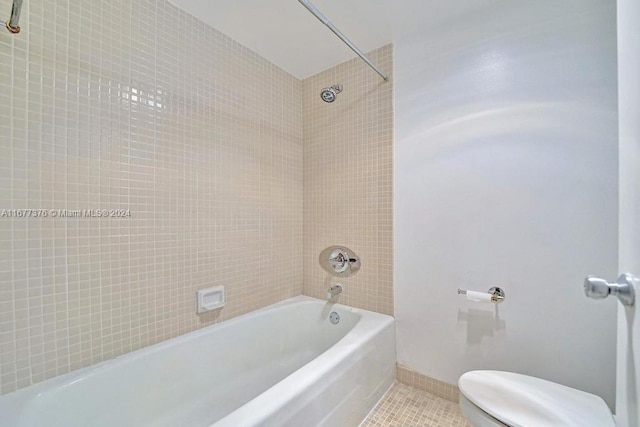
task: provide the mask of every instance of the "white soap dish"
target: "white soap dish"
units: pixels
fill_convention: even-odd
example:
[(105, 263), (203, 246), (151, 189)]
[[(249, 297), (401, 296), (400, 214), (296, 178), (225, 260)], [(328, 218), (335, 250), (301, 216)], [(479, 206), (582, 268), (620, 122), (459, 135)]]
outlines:
[(209, 288), (200, 290), (197, 291), (197, 313), (202, 313), (214, 310), (223, 307), (225, 304), (225, 297), (224, 286), (217, 286)]

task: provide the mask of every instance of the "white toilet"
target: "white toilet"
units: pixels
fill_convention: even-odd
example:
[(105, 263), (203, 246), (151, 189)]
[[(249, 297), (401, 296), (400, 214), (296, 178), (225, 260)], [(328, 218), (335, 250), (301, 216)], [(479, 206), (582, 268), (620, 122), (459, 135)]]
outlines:
[(495, 371), (471, 371), (462, 375), (459, 380), (460, 396), (460, 407), (467, 420), (475, 427), (515, 427), (519, 426), (536, 427), (562, 427), (566, 426), (585, 427), (616, 427), (612, 413), (603, 399), (598, 396), (538, 378), (509, 372)]
[[(590, 276), (585, 281), (585, 292), (589, 297), (602, 298), (609, 294), (618, 296), (624, 305), (619, 305), (618, 326), (618, 347), (616, 393), (616, 417), (601, 397), (542, 379), (510, 372), (483, 370), (467, 372), (460, 377), (458, 383), (460, 391), (460, 407), (463, 414), (473, 427), (640, 427), (639, 391), (640, 367), (640, 301), (633, 301), (633, 294), (640, 295), (640, 280), (629, 275), (621, 275), (615, 284)], [(622, 295), (622, 285), (627, 293)]]

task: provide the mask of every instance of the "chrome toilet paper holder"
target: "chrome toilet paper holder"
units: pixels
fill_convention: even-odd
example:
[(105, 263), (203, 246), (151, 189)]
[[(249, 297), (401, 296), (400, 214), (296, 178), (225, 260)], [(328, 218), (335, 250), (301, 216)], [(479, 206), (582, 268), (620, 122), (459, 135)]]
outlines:
[[(500, 303), (504, 301), (505, 297), (505, 293), (503, 289), (499, 287), (491, 287), (487, 292), (491, 297), (491, 301), (496, 303)], [(466, 295), (468, 291), (463, 289), (458, 288), (457, 292), (459, 296), (460, 295)]]

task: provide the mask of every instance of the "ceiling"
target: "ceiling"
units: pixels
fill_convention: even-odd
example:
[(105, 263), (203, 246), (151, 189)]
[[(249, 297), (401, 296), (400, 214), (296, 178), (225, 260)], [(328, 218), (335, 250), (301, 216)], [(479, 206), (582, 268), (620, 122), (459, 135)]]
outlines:
[[(175, 5), (188, 12), (274, 63), (298, 78), (305, 78), (357, 56), (325, 26), (310, 13), (296, 0), (170, 0)], [(487, 2), (500, 0), (467, 0), (463, 1), (427, 0), (312, 0), (313, 4), (362, 51), (366, 52), (391, 42), (398, 33), (423, 28), (455, 15), (467, 12)]]

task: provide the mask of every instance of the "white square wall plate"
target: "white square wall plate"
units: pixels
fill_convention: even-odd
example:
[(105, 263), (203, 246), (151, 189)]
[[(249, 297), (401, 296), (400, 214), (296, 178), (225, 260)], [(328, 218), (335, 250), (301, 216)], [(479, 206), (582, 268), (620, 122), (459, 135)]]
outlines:
[(214, 310), (223, 307), (225, 304), (225, 297), (224, 286), (217, 286), (208, 288), (197, 291), (197, 313), (202, 313)]

